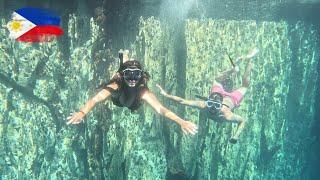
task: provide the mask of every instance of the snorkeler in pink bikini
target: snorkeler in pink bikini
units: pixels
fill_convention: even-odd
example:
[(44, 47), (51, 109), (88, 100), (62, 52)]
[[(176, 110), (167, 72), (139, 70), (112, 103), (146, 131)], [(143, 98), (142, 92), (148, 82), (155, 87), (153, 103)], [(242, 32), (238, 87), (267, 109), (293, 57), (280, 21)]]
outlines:
[[(198, 96), (201, 100), (188, 100), (175, 96), (171, 95), (167, 93), (158, 85), (157, 86), (160, 90), (162, 95), (181, 104), (185, 105), (199, 108), (206, 111), (209, 118), (218, 121), (222, 121), (234, 123), (238, 123), (237, 129), (234, 135), (230, 139), (230, 143), (236, 143), (238, 139), (240, 134), (244, 128), (246, 121), (246, 119), (232, 112), (235, 108), (239, 107), (242, 100), (247, 91), (249, 84), (249, 76), (252, 68), (252, 64), (251, 59), (260, 51), (255, 47), (248, 55), (239, 57), (236, 59), (234, 65), (232, 61), (233, 68), (222, 73), (214, 81), (211, 90), (210, 94), (207, 98)], [(243, 60), (247, 60), (248, 62), (244, 73), (242, 77), (242, 86), (239, 88), (231, 92), (227, 92), (224, 88), (219, 82), (223, 82), (233, 73), (239, 72), (238, 64)]]

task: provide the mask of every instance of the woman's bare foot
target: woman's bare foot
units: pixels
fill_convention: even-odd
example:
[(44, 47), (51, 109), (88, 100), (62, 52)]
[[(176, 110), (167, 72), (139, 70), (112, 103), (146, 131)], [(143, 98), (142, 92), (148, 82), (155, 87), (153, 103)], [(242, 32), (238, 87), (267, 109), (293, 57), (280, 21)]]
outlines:
[(249, 60), (256, 55), (259, 51), (259, 49), (255, 47), (255, 48), (251, 50), (249, 54), (241, 56), (235, 59), (235, 65), (237, 66), (239, 65), (241, 61), (248, 60)]
[(246, 55), (244, 59), (249, 59), (255, 56), (259, 51), (259, 49), (255, 47), (252, 51), (251, 49), (251, 51), (247, 56)]

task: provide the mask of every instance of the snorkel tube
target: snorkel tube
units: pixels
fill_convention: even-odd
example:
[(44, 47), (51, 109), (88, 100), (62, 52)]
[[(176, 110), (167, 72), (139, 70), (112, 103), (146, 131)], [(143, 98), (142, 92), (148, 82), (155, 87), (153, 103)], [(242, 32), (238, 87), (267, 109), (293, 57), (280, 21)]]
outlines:
[(196, 98), (206, 101), (208, 98), (198, 95), (195, 95)]
[(121, 49), (120, 48), (118, 56), (119, 57), (119, 61), (120, 65), (119, 68), (120, 70), (123, 66), (123, 50)]
[(234, 69), (236, 67), (232, 59), (228, 53), (226, 53), (229, 59), (229, 60), (233, 67)]

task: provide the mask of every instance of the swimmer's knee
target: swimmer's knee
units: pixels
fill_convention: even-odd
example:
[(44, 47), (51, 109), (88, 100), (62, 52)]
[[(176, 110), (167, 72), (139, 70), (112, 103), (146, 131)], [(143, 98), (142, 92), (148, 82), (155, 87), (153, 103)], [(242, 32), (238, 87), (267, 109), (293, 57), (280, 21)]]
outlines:
[(237, 89), (236, 90), (236, 91), (240, 92), (243, 97), (246, 93), (248, 88), (248, 87), (243, 86)]
[(250, 81), (248, 77), (244, 78), (242, 80), (242, 86), (247, 87), (249, 87), (250, 83)]

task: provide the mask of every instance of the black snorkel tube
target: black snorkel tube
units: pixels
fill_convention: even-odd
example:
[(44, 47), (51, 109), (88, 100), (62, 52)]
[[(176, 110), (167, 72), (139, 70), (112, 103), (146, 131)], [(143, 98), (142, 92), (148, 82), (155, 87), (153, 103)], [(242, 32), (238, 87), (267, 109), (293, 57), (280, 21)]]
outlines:
[(118, 56), (119, 58), (119, 64), (120, 62), (119, 70), (123, 68), (123, 51), (122, 48), (119, 52)]
[(205, 101), (209, 99), (207, 98), (199, 95), (195, 95), (196, 98), (200, 99)]
[(231, 64), (232, 64), (233, 68), (235, 68), (235, 65), (232, 59), (228, 53), (226, 53), (228, 57)]

